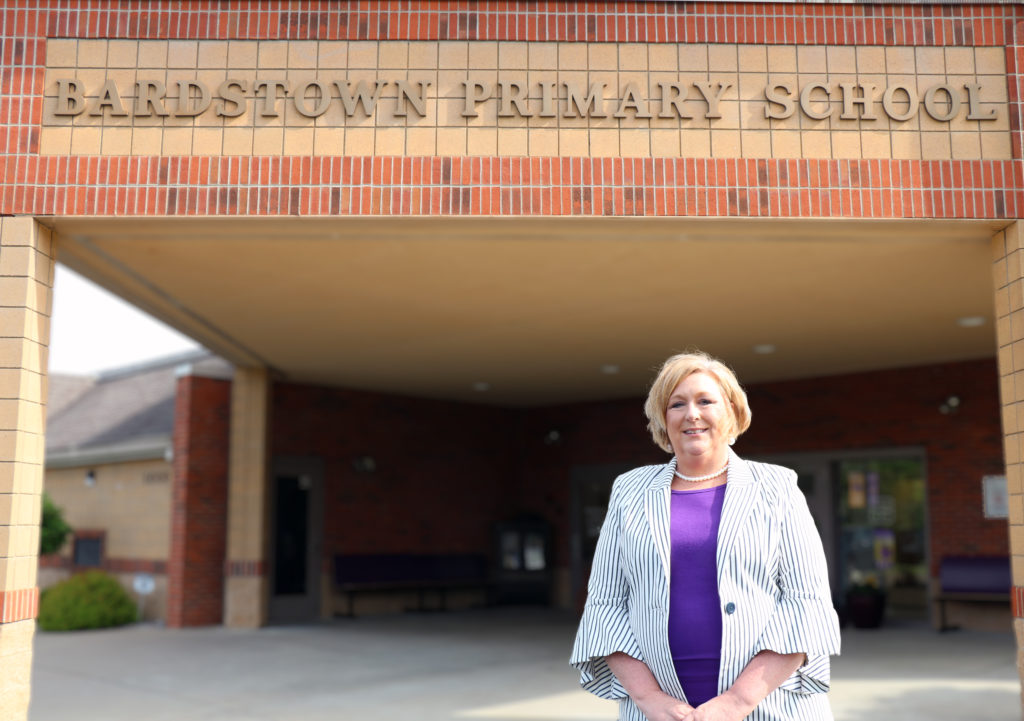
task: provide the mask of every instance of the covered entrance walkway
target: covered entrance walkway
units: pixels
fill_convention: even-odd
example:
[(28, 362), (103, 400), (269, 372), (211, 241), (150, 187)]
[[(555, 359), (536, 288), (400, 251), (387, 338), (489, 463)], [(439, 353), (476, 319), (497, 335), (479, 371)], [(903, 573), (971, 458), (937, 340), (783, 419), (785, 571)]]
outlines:
[[(582, 597), (590, 544), (588, 515), (603, 516), (604, 498), (585, 499), (589, 482), (605, 492), (614, 474), (604, 465), (594, 477), (576, 477), (589, 464), (637, 465), (661, 460), (644, 436), (639, 411), (608, 405), (641, 396), (655, 368), (670, 353), (696, 346), (726, 359), (747, 386), (989, 358), (997, 346), (992, 308), (991, 243), (1002, 223), (987, 221), (872, 221), (632, 218), (349, 218), (179, 219), (57, 218), (51, 221), (62, 261), (198, 340), (237, 367), (234, 383), (187, 377), (181, 391), (194, 417), (179, 445), (177, 526), (191, 530), (177, 535), (169, 563), (169, 624), (249, 626), (329, 616), (338, 609), (330, 597), (334, 558), (341, 554), (491, 552), (493, 527), (515, 509), (552, 522), (551, 601), (572, 608)], [(922, 429), (949, 391), (944, 380), (906, 409), (892, 402), (912, 396), (909, 388), (876, 397), (869, 424), (862, 409), (815, 400), (817, 411), (839, 422), (838, 436), (811, 437), (808, 406), (772, 394), (756, 401), (754, 431), (737, 449), (765, 453), (927, 444), (934, 436)], [(914, 590), (924, 617), (928, 573), (923, 504), (916, 516)], [(994, 422), (994, 388), (973, 394), (960, 381), (951, 390), (970, 395), (970, 411)], [(828, 550), (841, 541), (831, 538), (830, 478), (822, 477), (820, 514)], [(218, 469), (229, 468), (229, 488), (211, 464), (208, 437), (227, 434)], [(296, 519), (281, 517), (284, 481), (296, 484)], [(285, 579), (275, 555), (284, 547), (304, 549), (287, 564), (295, 572)], [(916, 435), (881, 431), (880, 415), (894, 421), (899, 414)], [(419, 516), (386, 497), (418, 494)], [(851, 574), (833, 563), (835, 591), (840, 598)], [(842, 381), (819, 395), (851, 393)], [(220, 507), (192, 503), (213, 496)], [(607, 421), (586, 428), (602, 412)], [(780, 434), (781, 423), (800, 431)]]

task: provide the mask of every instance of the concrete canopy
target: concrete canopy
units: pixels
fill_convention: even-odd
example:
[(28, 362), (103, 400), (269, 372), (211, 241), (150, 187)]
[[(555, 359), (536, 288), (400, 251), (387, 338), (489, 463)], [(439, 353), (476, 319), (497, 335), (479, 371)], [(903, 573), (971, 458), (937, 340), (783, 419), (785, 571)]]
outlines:
[[(658, 364), (670, 353), (696, 346), (726, 359), (747, 383), (993, 356), (997, 347), (993, 320), (990, 237), (1006, 223), (987, 221), (827, 221), (648, 219), (385, 218), (133, 219), (48, 218), (58, 236), (59, 260), (239, 365), (265, 365), (290, 381), (513, 406), (526, 406), (642, 395)], [(983, 317), (981, 325), (962, 328), (959, 318)], [(754, 353), (757, 344), (775, 345), (774, 354)]]

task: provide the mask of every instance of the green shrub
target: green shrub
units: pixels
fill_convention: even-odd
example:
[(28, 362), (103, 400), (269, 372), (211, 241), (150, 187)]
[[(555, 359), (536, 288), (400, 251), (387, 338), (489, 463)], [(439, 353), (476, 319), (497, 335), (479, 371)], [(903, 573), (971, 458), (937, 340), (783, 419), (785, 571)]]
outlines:
[(71, 577), (45, 590), (41, 593), (38, 623), (41, 629), (51, 631), (102, 628), (123, 625), (137, 621), (136, 604), (116, 579), (101, 571), (89, 571)]
[(40, 534), (40, 551), (41, 555), (56, 553), (63, 545), (71, 529), (64, 519), (62, 510), (54, 504), (48, 495), (44, 492), (42, 498), (42, 514)]

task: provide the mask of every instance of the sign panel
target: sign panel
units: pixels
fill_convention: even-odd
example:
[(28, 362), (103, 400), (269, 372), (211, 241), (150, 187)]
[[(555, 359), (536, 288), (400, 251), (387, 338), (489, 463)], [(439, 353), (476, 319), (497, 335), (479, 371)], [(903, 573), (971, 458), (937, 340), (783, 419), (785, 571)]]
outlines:
[(1010, 159), (1011, 155), (1004, 50), (1000, 48), (766, 46), (691, 44), (495, 42), (183, 41), (84, 41), (49, 39), (40, 153), (83, 155), (429, 155), (786, 158)]

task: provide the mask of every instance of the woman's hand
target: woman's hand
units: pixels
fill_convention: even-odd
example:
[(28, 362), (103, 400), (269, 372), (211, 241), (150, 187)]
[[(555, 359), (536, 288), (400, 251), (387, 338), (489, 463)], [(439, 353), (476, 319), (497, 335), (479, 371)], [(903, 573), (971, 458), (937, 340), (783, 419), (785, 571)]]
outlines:
[(659, 690), (642, 696), (633, 696), (633, 701), (649, 721), (692, 721), (695, 708)]
[(695, 709), (691, 717), (686, 721), (741, 721), (753, 711), (753, 707), (739, 699), (736, 695), (728, 691), (709, 700)]
[(690, 721), (693, 707), (669, 695), (661, 689), (649, 667), (641, 661), (621, 652), (617, 652), (605, 657), (609, 667), (637, 706), (649, 721)]

